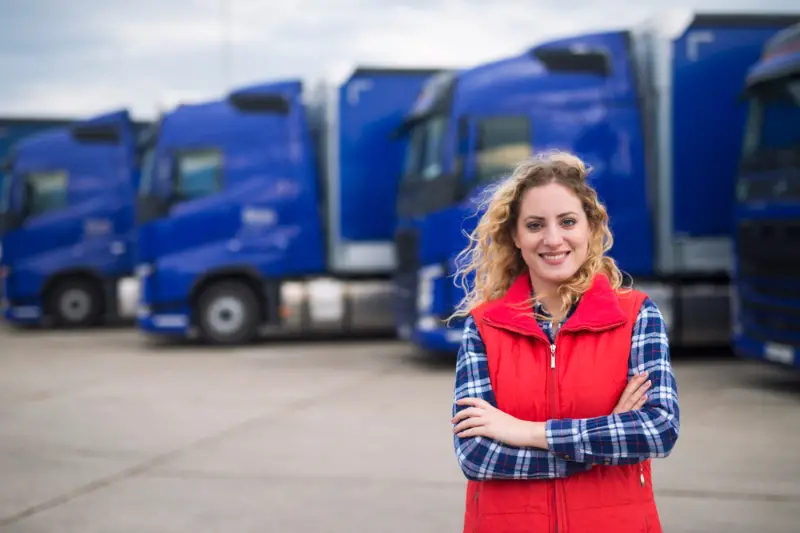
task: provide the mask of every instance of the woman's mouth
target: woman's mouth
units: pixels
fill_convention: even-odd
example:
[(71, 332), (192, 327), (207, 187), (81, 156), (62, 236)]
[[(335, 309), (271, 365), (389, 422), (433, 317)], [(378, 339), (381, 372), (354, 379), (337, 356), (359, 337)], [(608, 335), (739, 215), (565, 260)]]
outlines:
[(546, 263), (550, 265), (559, 265), (565, 261), (570, 252), (568, 251), (561, 251), (563, 252), (549, 253), (538, 254), (544, 261)]

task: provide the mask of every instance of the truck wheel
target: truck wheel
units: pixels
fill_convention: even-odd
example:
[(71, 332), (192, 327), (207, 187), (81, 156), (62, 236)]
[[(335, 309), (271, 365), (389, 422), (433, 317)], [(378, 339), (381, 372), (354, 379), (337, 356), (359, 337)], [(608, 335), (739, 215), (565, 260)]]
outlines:
[(230, 345), (250, 343), (257, 336), (259, 317), (259, 308), (257, 300), (251, 289), (241, 282), (220, 282), (212, 285), (204, 290), (199, 297), (197, 311), (198, 322), (202, 334), (205, 339), (215, 344)]
[(102, 294), (95, 284), (88, 280), (77, 279), (60, 282), (51, 293), (49, 301), (49, 311), (57, 325), (71, 327), (84, 327), (97, 324), (101, 316)]

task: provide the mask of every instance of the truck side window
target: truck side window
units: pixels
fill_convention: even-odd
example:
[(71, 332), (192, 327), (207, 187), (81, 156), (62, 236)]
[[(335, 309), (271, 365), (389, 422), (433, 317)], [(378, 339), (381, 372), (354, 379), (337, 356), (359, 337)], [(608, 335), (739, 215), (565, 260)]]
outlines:
[(479, 182), (489, 182), (508, 174), (523, 160), (531, 156), (530, 127), (528, 118), (523, 116), (508, 116), (504, 117), (490, 117), (479, 120), (477, 125), (476, 160), (476, 177)]
[(66, 171), (35, 172), (28, 174), (25, 179), (25, 190), (23, 212), (25, 216), (32, 217), (61, 209), (67, 206), (67, 190), (68, 176)]
[(179, 199), (184, 201), (198, 199), (217, 193), (222, 187), (222, 154), (216, 150), (201, 150), (203, 151), (185, 152), (178, 156), (177, 161), (176, 191)]

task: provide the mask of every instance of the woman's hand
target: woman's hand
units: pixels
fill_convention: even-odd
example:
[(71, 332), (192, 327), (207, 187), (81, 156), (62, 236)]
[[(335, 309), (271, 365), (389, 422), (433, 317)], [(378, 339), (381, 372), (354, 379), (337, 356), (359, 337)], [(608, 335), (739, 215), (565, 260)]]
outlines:
[(631, 379), (623, 392), (617, 405), (612, 412), (612, 415), (639, 409), (647, 402), (647, 391), (651, 385), (651, 381), (647, 380), (648, 372), (644, 372)]
[(466, 398), (456, 401), (457, 405), (470, 406), (457, 413), (450, 422), (456, 425), (453, 431), (461, 438), (481, 436), (499, 441), (510, 446), (521, 447), (535, 447), (547, 449), (545, 429), (545, 423), (523, 421), (501, 411), (484, 400), (476, 398)]

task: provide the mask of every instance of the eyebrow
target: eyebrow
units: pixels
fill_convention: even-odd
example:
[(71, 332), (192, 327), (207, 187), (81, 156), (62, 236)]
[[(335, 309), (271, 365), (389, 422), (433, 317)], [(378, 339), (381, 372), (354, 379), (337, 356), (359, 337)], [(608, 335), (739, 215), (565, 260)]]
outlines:
[[(577, 216), (577, 213), (573, 212), (567, 212), (557, 215), (557, 218), (562, 218), (570, 215)], [(540, 220), (545, 218), (540, 216), (531, 215), (526, 217), (525, 216), (525, 220), (534, 219)]]

